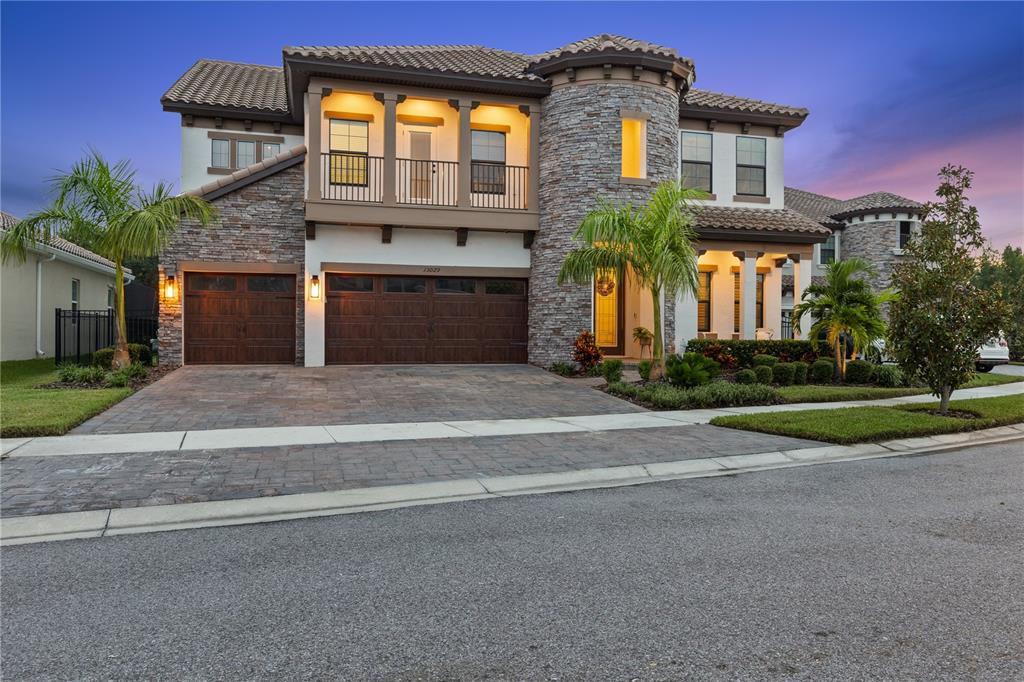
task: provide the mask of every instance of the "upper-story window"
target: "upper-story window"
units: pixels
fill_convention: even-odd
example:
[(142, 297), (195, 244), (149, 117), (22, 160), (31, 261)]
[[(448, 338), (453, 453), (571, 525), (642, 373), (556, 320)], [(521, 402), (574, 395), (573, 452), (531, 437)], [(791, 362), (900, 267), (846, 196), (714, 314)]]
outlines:
[(622, 141), (621, 176), (627, 178), (647, 178), (646, 149), (646, 129), (647, 121), (642, 118), (622, 117)]
[(737, 195), (745, 195), (766, 196), (766, 139), (738, 136), (736, 140), (736, 154), (737, 158), (736, 179)]
[(912, 221), (900, 221), (899, 228), (900, 226), (899, 239), (899, 249), (905, 249), (912, 235)]
[(484, 130), (473, 130), (471, 142), (472, 160), (472, 176), (471, 189), (472, 193), (505, 194), (506, 136), (504, 132)]
[(712, 135), (707, 133), (700, 133), (684, 131), (681, 135), (681, 179), (683, 186), (701, 190), (712, 193)]
[(276, 156), (280, 153), (280, 143), (272, 143), (264, 142), (262, 145), (262, 157), (264, 160), (272, 158)]
[(236, 150), (237, 158), (236, 167), (241, 168), (245, 168), (256, 163), (256, 143), (252, 141), (238, 141), (236, 144)]
[(211, 146), (211, 167), (216, 168), (222, 168), (226, 169), (231, 167), (230, 150), (231, 144), (230, 140), (224, 139), (213, 139)]
[(330, 119), (330, 184), (367, 186), (368, 145), (368, 134), (369, 126), (367, 121), (340, 119)]
[(821, 244), (820, 251), (820, 264), (824, 265), (834, 263), (836, 259), (837, 241), (837, 237), (834, 232), (825, 242)]

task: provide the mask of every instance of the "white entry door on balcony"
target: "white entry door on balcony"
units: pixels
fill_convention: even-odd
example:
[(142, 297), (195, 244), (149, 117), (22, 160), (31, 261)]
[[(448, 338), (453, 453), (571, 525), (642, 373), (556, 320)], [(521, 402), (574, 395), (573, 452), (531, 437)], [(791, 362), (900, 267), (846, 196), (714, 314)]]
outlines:
[(434, 171), (432, 160), (432, 145), (433, 133), (428, 130), (409, 130), (409, 138), (410, 158), (413, 162), (410, 171), (410, 198), (427, 202), (432, 198), (432, 191)]

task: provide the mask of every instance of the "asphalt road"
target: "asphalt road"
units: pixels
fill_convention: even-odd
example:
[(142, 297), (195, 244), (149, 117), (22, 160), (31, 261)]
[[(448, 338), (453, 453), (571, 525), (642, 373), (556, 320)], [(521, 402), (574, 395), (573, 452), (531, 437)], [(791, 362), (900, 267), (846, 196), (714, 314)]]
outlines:
[(4, 548), (2, 555), (2, 671), (4, 680), (49, 679), (638, 680), (753, 679), (1024, 680), (1024, 445), (1020, 442), (942, 454), (811, 467), (617, 489), (435, 506), (303, 521)]

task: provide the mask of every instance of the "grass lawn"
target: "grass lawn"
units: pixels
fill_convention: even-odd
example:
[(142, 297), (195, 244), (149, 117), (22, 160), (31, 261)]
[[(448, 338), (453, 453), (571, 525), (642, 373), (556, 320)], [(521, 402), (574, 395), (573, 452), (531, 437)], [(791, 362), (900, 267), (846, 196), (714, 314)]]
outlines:
[[(790, 403), (813, 402), (829, 402), (853, 400), (866, 400), (881, 399), (930, 393), (927, 388), (889, 388), (869, 386), (815, 385), (782, 386), (778, 390), (783, 402)], [(1024, 377), (998, 374), (978, 374), (962, 388), (974, 388), (1023, 381)]]
[(894, 407), (862, 407), (795, 411), (718, 417), (710, 421), (712, 425), (843, 444), (877, 441), (973, 430), (1024, 422), (1024, 394), (993, 398), (954, 400), (950, 403), (951, 409), (971, 412), (978, 415), (978, 419), (965, 419), (932, 415), (923, 410), (936, 408), (938, 403), (932, 403)]
[(0, 363), (0, 437), (17, 437), (60, 435), (125, 398), (134, 391), (130, 388), (76, 389), (41, 389), (36, 386), (57, 381), (57, 374), (52, 358), (20, 361), (8, 361)]

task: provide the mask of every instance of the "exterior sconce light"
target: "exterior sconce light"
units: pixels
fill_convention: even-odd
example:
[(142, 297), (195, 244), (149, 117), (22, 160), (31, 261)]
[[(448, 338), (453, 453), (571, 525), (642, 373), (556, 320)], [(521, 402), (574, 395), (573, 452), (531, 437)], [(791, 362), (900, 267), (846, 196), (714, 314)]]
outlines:
[(312, 275), (310, 281), (310, 299), (320, 299), (320, 283), (318, 275)]
[(177, 288), (175, 278), (173, 275), (168, 275), (165, 280), (164, 296), (166, 300), (172, 301), (177, 298)]

